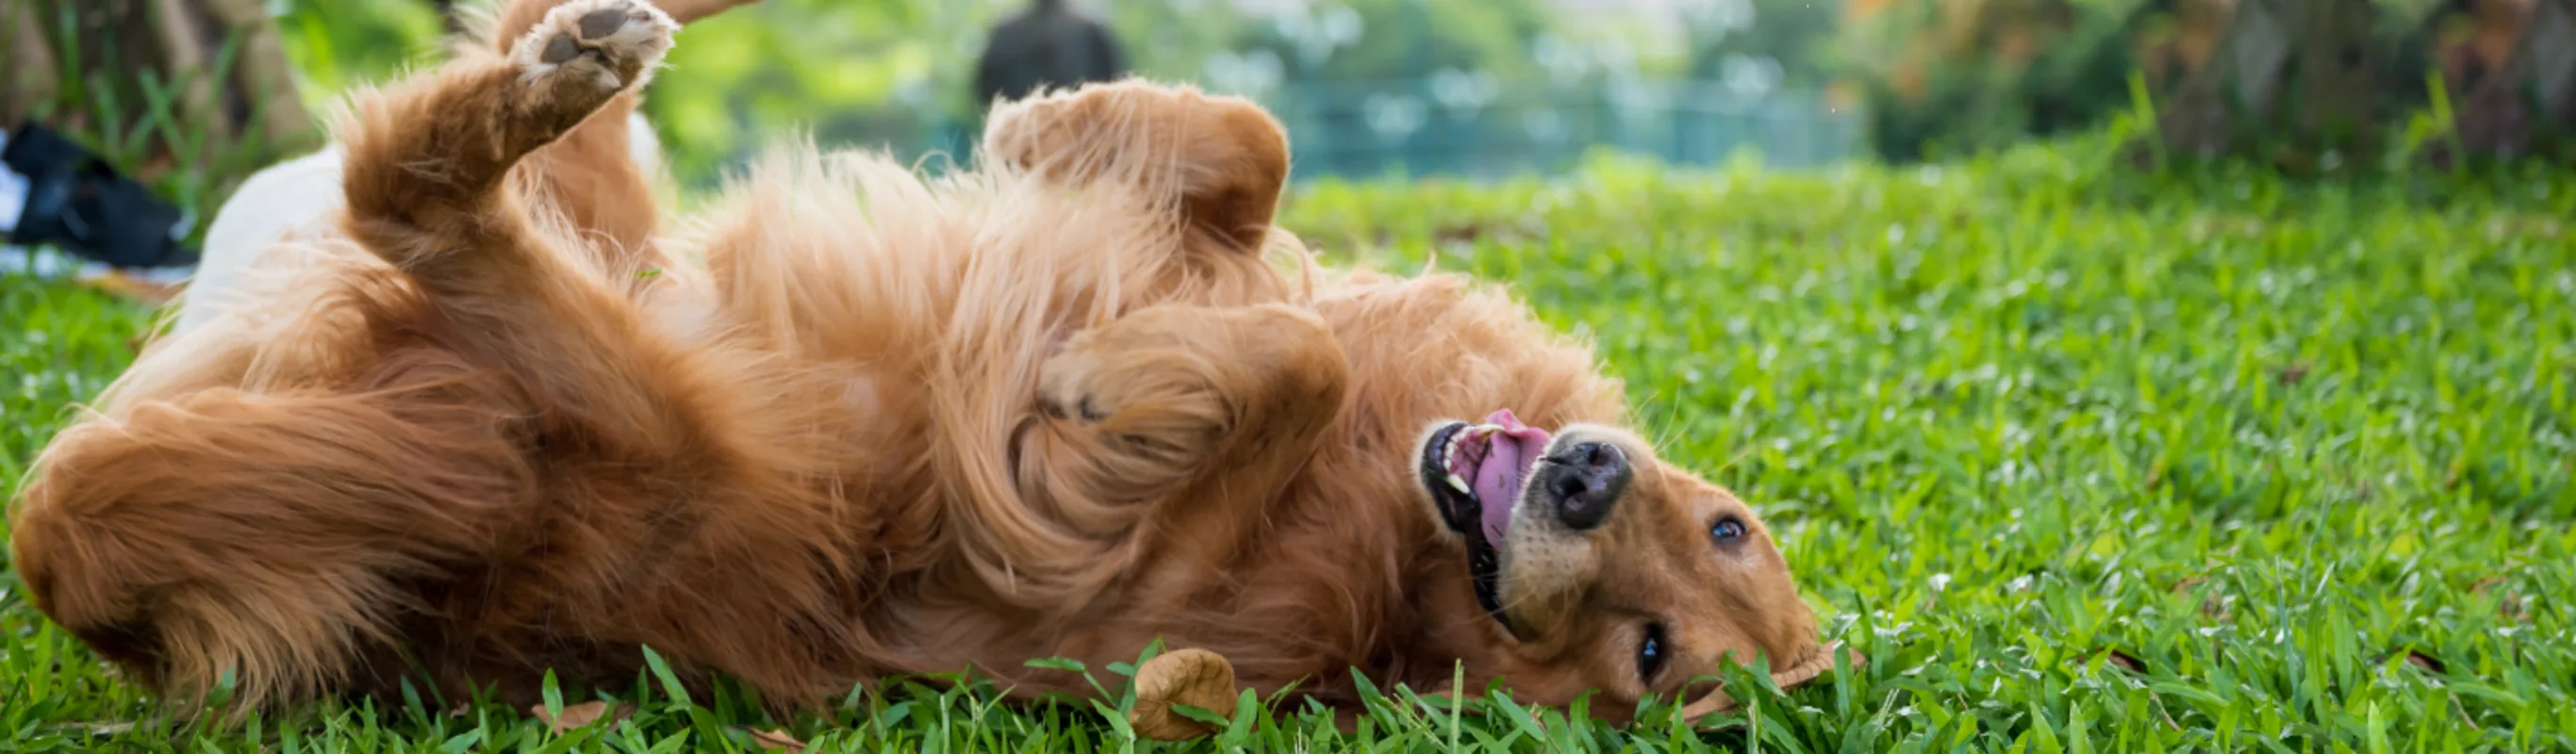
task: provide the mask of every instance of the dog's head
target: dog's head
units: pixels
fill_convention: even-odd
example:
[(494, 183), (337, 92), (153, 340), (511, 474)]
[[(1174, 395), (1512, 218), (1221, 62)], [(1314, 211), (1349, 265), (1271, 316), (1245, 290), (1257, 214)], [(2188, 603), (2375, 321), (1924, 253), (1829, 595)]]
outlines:
[(1420, 484), (1437, 517), (1462, 541), (1476, 599), (1499, 625), (1493, 650), (1506, 686), (1534, 703), (1564, 702), (1590, 688), (1629, 702), (1644, 696), (1703, 698), (1715, 687), (1695, 684), (1717, 674), (1722, 657), (1750, 667), (1758, 654), (1780, 669), (1806, 661), (1817, 651), (1815, 623), (1769, 533), (1747, 505), (1727, 491), (1657, 459), (1648, 443), (1617, 428), (1578, 424), (1550, 430), (1523, 425), (1506, 409), (1475, 423), (1445, 420), (1426, 433), (1415, 460)]

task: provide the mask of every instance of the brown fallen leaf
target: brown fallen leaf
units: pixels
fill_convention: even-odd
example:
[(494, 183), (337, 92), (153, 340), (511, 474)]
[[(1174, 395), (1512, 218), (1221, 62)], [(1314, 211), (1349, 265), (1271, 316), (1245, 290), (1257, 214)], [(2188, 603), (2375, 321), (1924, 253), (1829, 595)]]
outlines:
[(1139, 666), (1136, 672), (1137, 700), (1128, 720), (1138, 735), (1154, 740), (1181, 741), (1213, 735), (1216, 731), (1206, 723), (1181, 715), (1173, 705), (1193, 705), (1230, 718), (1238, 692), (1234, 670), (1224, 657), (1203, 649), (1185, 648), (1160, 654)]
[(632, 705), (619, 704), (611, 717), (611, 710), (605, 701), (591, 701), (563, 706), (560, 717), (550, 717), (544, 704), (539, 704), (530, 709), (531, 714), (546, 724), (552, 733), (561, 734), (587, 726), (607, 716), (613, 722), (624, 719), (634, 711)]
[[(2232, 615), (2228, 608), (2228, 599), (2221, 589), (2209, 588), (2203, 592), (2198, 611), (2203, 618), (2216, 622), (2232, 622)], [(2206, 577), (2197, 575), (2184, 578), (2175, 584), (2170, 590), (2172, 594), (2180, 595), (2205, 586), (2210, 582)]]
[(2281, 386), (2294, 386), (2302, 383), (2310, 371), (2310, 367), (2303, 363), (2294, 363), (2278, 369), (2277, 380)]
[(2203, 595), (2198, 614), (2212, 622), (2225, 623), (2232, 622), (2232, 613), (2228, 608), (2228, 597), (2214, 589)]
[(2103, 657), (2105, 665), (2118, 667), (2133, 673), (2145, 673), (2143, 662), (2134, 656), (2116, 649), (2106, 649), (2099, 651), (2096, 656)]
[(2411, 649), (2405, 652), (2403, 660), (2424, 670), (2437, 674), (2442, 674), (2446, 672), (2446, 664), (2439, 659)]
[(807, 745), (783, 730), (773, 730), (767, 731), (749, 730), (749, 735), (755, 744), (766, 750), (783, 751), (787, 754), (803, 754)]
[[(2497, 604), (2498, 616), (2507, 621), (2517, 623), (2528, 623), (2528, 614), (2525, 599), (2516, 591), (2507, 591), (2499, 600)], [(2507, 580), (2501, 576), (2487, 576), (2475, 583), (2470, 591), (2472, 595), (2483, 596), (2491, 592), (2494, 587), (2505, 584)]]

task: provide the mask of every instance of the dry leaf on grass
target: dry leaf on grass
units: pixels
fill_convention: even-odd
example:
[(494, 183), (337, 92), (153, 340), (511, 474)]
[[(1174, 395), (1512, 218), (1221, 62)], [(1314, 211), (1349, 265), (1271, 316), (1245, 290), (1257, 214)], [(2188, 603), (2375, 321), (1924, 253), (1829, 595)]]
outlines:
[(2232, 622), (2232, 614), (2228, 607), (2228, 598), (2216, 590), (2211, 590), (2204, 598), (2199, 609), (2200, 614), (2205, 618), (2212, 621), (2224, 623)]
[[(2527, 623), (2529, 618), (2525, 600), (2518, 592), (2508, 591), (2499, 599), (2497, 607), (2498, 615), (2505, 620), (2516, 623)], [(2492, 587), (2506, 583), (2502, 576), (2488, 576), (2477, 582), (2470, 591), (2474, 595), (2483, 596), (2489, 593)]]
[(2133, 673), (2145, 673), (2143, 662), (2134, 656), (2116, 649), (2103, 649), (2095, 655), (2104, 658), (2104, 665), (2112, 667), (2117, 667)]
[(762, 731), (758, 730), (749, 730), (749, 734), (754, 743), (766, 751), (782, 751), (786, 754), (803, 754), (807, 745), (783, 730)]
[(1180, 714), (1173, 705), (1194, 705), (1230, 719), (1238, 692), (1233, 668), (1225, 658), (1212, 652), (1193, 648), (1176, 650), (1156, 656), (1139, 666), (1136, 671), (1137, 699), (1129, 719), (1137, 734), (1150, 739), (1169, 741), (1188, 740), (1213, 735), (1216, 731), (1205, 723)]
[[(2204, 618), (2218, 622), (2232, 622), (2232, 616), (2228, 608), (2228, 598), (2221, 589), (2211, 588), (2204, 591), (2198, 613)], [(2195, 575), (2182, 579), (2170, 589), (2173, 594), (2182, 595), (2201, 587), (2210, 581), (2206, 577)]]
[(603, 701), (591, 701), (563, 706), (560, 717), (551, 717), (543, 704), (532, 707), (530, 711), (533, 716), (546, 723), (551, 733), (560, 734), (587, 726), (607, 716), (613, 722), (624, 719), (633, 713), (634, 706), (619, 704), (612, 717), (609, 706)]
[(2278, 384), (2285, 386), (2295, 386), (2303, 382), (2310, 372), (2312, 367), (2304, 363), (2293, 363), (2278, 369), (2276, 377)]
[(2428, 654), (2409, 649), (2404, 653), (2403, 658), (2406, 662), (2424, 670), (2437, 674), (2442, 674), (2446, 672), (2446, 664), (2439, 659)]
[(2445, 672), (2446, 665), (2436, 658), (2417, 652), (2409, 651), (2406, 656), (2407, 661), (2429, 671), (2439, 674)]

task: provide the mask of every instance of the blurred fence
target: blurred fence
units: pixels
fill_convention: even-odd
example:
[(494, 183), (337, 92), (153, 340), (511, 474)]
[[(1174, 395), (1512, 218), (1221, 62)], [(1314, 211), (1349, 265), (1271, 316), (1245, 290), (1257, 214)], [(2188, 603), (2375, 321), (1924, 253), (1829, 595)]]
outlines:
[(1456, 76), (1378, 83), (1297, 86), (1268, 102), (1290, 133), (1301, 177), (1378, 175), (1388, 173), (1484, 178), (1560, 171), (1586, 151), (1602, 148), (1658, 157), (1670, 163), (1694, 165), (1721, 162), (1746, 149), (1757, 151), (1767, 166), (1795, 168), (1823, 165), (1849, 156), (1861, 144), (1858, 120), (1829, 111), (1815, 93), (1789, 91), (1748, 98), (1718, 83), (1699, 81), (1640, 81), (1597, 88), (1567, 88), (1540, 81), (1526, 86)]
[[(1290, 84), (1256, 98), (1279, 119), (1290, 135), (1296, 181), (1326, 177), (1439, 176), (1479, 179), (1554, 173), (1572, 167), (1586, 152), (1602, 149), (1653, 157), (1675, 165), (1712, 165), (1751, 151), (1768, 167), (1792, 169), (1824, 166), (1855, 156), (1864, 146), (1863, 122), (1857, 113), (1830, 109), (1819, 92), (1787, 89), (1749, 97), (1719, 82), (1681, 80), (1632, 82), (1602, 87), (1568, 87), (1546, 82), (1503, 82), (1459, 76), (1436, 76), (1410, 80)], [(935, 153), (968, 156), (975, 126), (926, 117), (853, 118), (853, 128), (817, 134), (827, 141), (887, 149), (910, 160)]]

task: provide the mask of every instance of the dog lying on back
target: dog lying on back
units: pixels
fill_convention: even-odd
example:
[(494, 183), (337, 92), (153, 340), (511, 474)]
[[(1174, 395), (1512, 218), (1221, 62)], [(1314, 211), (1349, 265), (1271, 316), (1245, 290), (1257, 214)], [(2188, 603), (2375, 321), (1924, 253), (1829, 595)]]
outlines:
[(1351, 670), (1422, 689), (1499, 681), (1523, 701), (1560, 705), (1591, 689), (1614, 718), (1644, 695), (1707, 697), (1721, 657), (1786, 667), (1826, 654), (1772, 538), (1745, 502), (1665, 461), (1627, 429), (1620, 390), (1587, 352), (1507, 297), (1460, 279), (1321, 272), (1272, 220), (1289, 159), (1276, 122), (1249, 102), (1128, 81), (998, 107), (977, 170), (932, 181), (874, 155), (781, 151), (681, 233), (657, 234), (649, 197), (617, 134), (677, 25), (642, 0), (521, 0), (503, 15), (503, 41), (359, 100), (344, 128), (346, 209), (337, 236), (292, 248), (298, 271), (245, 308), (159, 342), (44, 453), (13, 514), (15, 561), (37, 606), (100, 654), (162, 693), (190, 695), (231, 674), (250, 705), (387, 690), (412, 673), (451, 693), (494, 684), (508, 699), (533, 699), (545, 670), (596, 684), (633, 678), (649, 645), (693, 684), (728, 674), (777, 704), (816, 700), (881, 676), (975, 670), (1025, 695), (1089, 689), (1078, 674), (1026, 666), (1029, 659), (1130, 660), (1153, 639), (1224, 655), (1247, 686), (1355, 701)]

